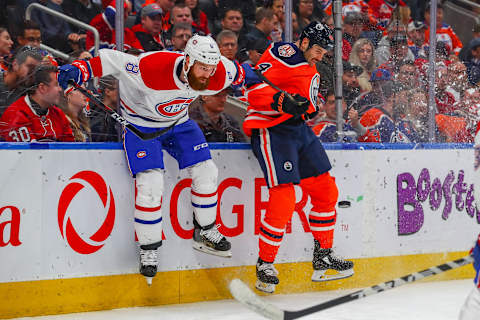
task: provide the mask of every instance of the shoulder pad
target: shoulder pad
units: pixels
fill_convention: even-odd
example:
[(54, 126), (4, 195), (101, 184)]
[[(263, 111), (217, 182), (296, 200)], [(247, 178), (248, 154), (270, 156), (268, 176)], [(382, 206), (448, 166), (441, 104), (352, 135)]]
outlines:
[(303, 53), (296, 45), (292, 43), (283, 42), (279, 42), (273, 44), (270, 49), (272, 55), (278, 59), (289, 65), (295, 65), (307, 62), (304, 57)]

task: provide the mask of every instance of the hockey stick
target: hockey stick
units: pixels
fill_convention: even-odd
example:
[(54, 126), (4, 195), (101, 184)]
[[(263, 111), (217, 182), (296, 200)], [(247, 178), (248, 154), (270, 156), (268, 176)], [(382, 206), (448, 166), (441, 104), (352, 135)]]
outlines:
[(417, 272), (363, 289), (341, 297), (337, 298), (303, 309), (295, 311), (291, 311), (283, 310), (263, 300), (252, 291), (248, 287), (245, 283), (238, 279), (232, 280), (229, 285), (229, 290), (234, 298), (254, 311), (269, 319), (278, 320), (288, 320), (295, 319), (345, 303), (359, 299), (385, 291), (409, 283), (450, 270), (464, 266), (473, 262), (473, 256), (468, 256), (439, 265)]
[(270, 86), (274, 89), (283, 93), (291, 100), (295, 102), (297, 102), (296, 101), (291, 94), (281, 89), (277, 86), (274, 84), (267, 78), (257, 69), (253, 69), (253, 70), (255, 73), (260, 79), (261, 80)]
[(118, 122), (128, 129), (138, 137), (143, 140), (150, 140), (158, 137), (164, 134), (172, 128), (178, 121), (178, 120), (168, 127), (159, 130), (154, 132), (149, 133), (141, 131), (131, 124), (123, 117), (101, 101), (87, 90), (79, 85), (73, 81), (68, 81), (69, 85), (73, 86), (77, 90), (78, 90), (95, 104), (107, 112), (111, 118)]

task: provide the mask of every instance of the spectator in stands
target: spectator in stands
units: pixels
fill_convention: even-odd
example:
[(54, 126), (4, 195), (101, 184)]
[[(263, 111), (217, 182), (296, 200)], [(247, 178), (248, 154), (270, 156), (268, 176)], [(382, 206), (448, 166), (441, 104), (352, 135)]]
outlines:
[(413, 61), (406, 60), (401, 62), (398, 69), (398, 73), (395, 76), (395, 81), (401, 90), (408, 90), (412, 89), (419, 88), (420, 84), (419, 83), (419, 72)]
[[(104, 12), (94, 17), (90, 23), (90, 25), (94, 27), (98, 30), (100, 37), (100, 48), (114, 48), (116, 40), (115, 35), (115, 26), (116, 4), (116, 0), (111, 0), (110, 4), (107, 7)], [(133, 47), (140, 50), (143, 50), (142, 46), (131, 30), (125, 27), (124, 32), (124, 50), (127, 50)], [(92, 53), (94, 46), (94, 38), (92, 32), (88, 31), (86, 41), (86, 49)], [(131, 10), (131, 3), (127, 0), (124, 1), (124, 17), (127, 18)]]
[[(300, 37), (301, 30), (299, 28), (298, 20), (297, 16), (295, 12), (292, 12), (292, 37), (293, 41), (298, 41)], [(282, 30), (285, 30), (285, 20), (284, 20), (280, 23), (282, 23)]]
[[(463, 45), (461, 41), (451, 27), (451, 26), (443, 22), (443, 6), (441, 3), (437, 3), (437, 12), (436, 27), (437, 41), (445, 43), (448, 47), (450, 51), (458, 55)], [(426, 6), (424, 17), (425, 17), (425, 22), (427, 29), (425, 32), (425, 42), (429, 42), (429, 36), (430, 14), (430, 2)]]
[[(62, 6), (64, 13), (84, 23), (89, 24), (92, 19), (97, 15), (101, 13), (102, 9), (101, 5), (96, 3), (91, 0), (64, 0)], [(75, 32), (80, 34), (85, 32), (85, 29), (79, 28), (74, 30)], [(70, 24), (71, 28), (75, 28), (76, 27)]]
[(177, 23), (179, 24), (175, 24), (172, 28), (172, 40), (171, 38), (172, 46), (168, 49), (171, 51), (184, 51), (187, 41), (191, 38), (193, 34), (192, 29), (192, 25), (187, 23)]
[[(429, 62), (428, 58), (429, 54), (429, 48), (426, 43), (424, 46), (424, 51), (426, 54), (426, 58), (417, 58), (414, 62), (417, 67), (419, 71), (419, 83), (425, 88), (427, 88), (428, 84), (429, 66)], [(437, 42), (435, 54), (435, 61), (436, 69), (446, 69), (450, 62), (451, 61), (446, 60), (449, 55), (448, 46), (443, 42)]]
[(236, 34), (232, 31), (228, 30), (223, 30), (217, 35), (217, 39), (216, 40), (220, 50), (220, 53), (227, 58), (232, 61), (236, 60), (236, 56), (238, 48), (237, 38)]
[(143, 48), (144, 51), (159, 51), (165, 49), (161, 38), (162, 26), (162, 11), (161, 7), (156, 4), (151, 4), (144, 7), (141, 12), (141, 24), (136, 25), (131, 28)]
[(237, 57), (239, 61), (243, 61), (247, 59), (246, 50), (248, 42), (246, 35), (247, 34), (245, 25), (241, 10), (237, 8), (230, 8), (225, 11), (221, 19), (221, 24), (222, 30), (230, 30), (236, 33), (237, 37), (238, 49), (238, 53)]
[(243, 63), (246, 63), (253, 67), (254, 66), (255, 66), (260, 59), (260, 58), (267, 48), (268, 48), (269, 44), (268, 40), (262, 39), (258, 39), (258, 40), (252, 43), (251, 42), (247, 48), (247, 50), (249, 59)]
[(358, 12), (351, 12), (346, 15), (343, 21), (343, 31), (342, 56), (343, 60), (348, 61), (354, 42), (357, 41), (363, 29), (365, 20), (363, 15)]
[(368, 2), (369, 10), (368, 14), (372, 17), (377, 21), (377, 27), (383, 30), (388, 26), (395, 20), (392, 17), (395, 10), (399, 7), (404, 7), (407, 5), (401, 0), (372, 0)]
[(469, 52), (472, 45), (478, 37), (479, 39), (480, 37), (480, 18), (477, 18), (475, 23), (472, 29), (471, 39), (472, 39), (466, 46), (462, 47), (462, 48), (459, 54), (459, 57), (461, 61), (465, 61), (468, 57)]
[(167, 47), (172, 45), (171, 41), (172, 29), (173, 25), (180, 23), (187, 23), (192, 25), (192, 29), (193, 33), (198, 33), (198, 30), (194, 29), (192, 24), (193, 20), (190, 8), (186, 6), (184, 2), (177, 2), (166, 16), (168, 17), (168, 24), (165, 26), (164, 24), (164, 31), (165, 43)]
[[(319, 139), (323, 142), (338, 142), (337, 125), (337, 112), (335, 102), (335, 97), (334, 90), (329, 90), (325, 97), (325, 103), (320, 107), (320, 111), (324, 112), (324, 116), (319, 119), (317, 123), (312, 129)], [(349, 123), (345, 122), (344, 121), (343, 128), (345, 135), (342, 141), (345, 142), (354, 142), (357, 140), (357, 136), (361, 136), (366, 133), (366, 129), (360, 124), (357, 110), (351, 108), (348, 112)], [(347, 105), (342, 98), (342, 108), (344, 114), (347, 109)]]
[(13, 44), (13, 42), (7, 29), (0, 27), (0, 73), (2, 73), (8, 69), (7, 63), (6, 61), (10, 55)]
[(33, 76), (33, 85), (30, 89), (28, 94), (21, 97), (9, 106), (0, 119), (3, 127), (0, 130), (5, 141), (18, 142), (45, 141), (62, 141), (73, 142), (74, 138), (68, 120), (62, 110), (56, 106), (59, 102), (62, 93), (62, 89), (59, 85), (57, 79), (57, 68), (51, 65), (42, 65), (35, 69)]
[(300, 30), (302, 30), (312, 21), (321, 21), (324, 16), (323, 10), (318, 7), (317, 9), (316, 6), (317, 4), (312, 0), (296, 0), (295, 12), (297, 16), (299, 27)]
[(391, 74), (388, 70), (377, 68), (371, 75), (370, 80), (372, 87), (372, 91), (362, 94), (352, 103), (352, 107), (358, 110), (361, 117), (368, 109), (375, 107), (382, 105), (386, 99), (385, 97), (390, 95), (393, 88), (393, 84)]
[(372, 87), (370, 81), (370, 77), (373, 71), (377, 68), (377, 65), (374, 54), (374, 45), (370, 40), (365, 38), (361, 38), (354, 43), (350, 56), (349, 61), (351, 64), (359, 66), (363, 68), (363, 72), (358, 76), (358, 81), (362, 92), (371, 91)]
[(26, 91), (31, 85), (32, 73), (36, 66), (40, 64), (42, 60), (42, 55), (38, 48), (26, 46), (19, 49), (7, 71), (0, 73), (0, 108), (4, 108), (17, 100), (20, 96), (24, 95)]
[(326, 94), (329, 90), (334, 88), (334, 82), (335, 66), (334, 62), (333, 53), (328, 52), (323, 56), (322, 60), (316, 63), (316, 67), (317, 71), (320, 75), (320, 82), (319, 91), (322, 95)]
[(284, 22), (284, 6), (285, 0), (268, 0), (264, 2), (264, 7), (272, 9), (273, 12), (277, 19), (275, 20), (277, 21), (275, 25), (274, 29), (270, 35), (271, 38), (273, 42), (277, 42), (282, 41), (283, 37), (283, 30), (284, 25), (281, 24)]
[[(383, 37), (379, 42), (375, 51), (375, 55), (378, 65), (381, 65), (387, 62), (391, 57), (391, 47), (392, 39), (402, 39), (407, 37), (407, 29), (406, 25), (395, 19), (387, 28), (387, 35)], [(408, 45), (408, 39), (407, 42), (407, 60), (415, 60), (414, 54), (409, 50)]]
[[(104, 142), (111, 141), (115, 142), (119, 141), (119, 135), (120, 129), (118, 123), (114, 120), (100, 107), (94, 104), (90, 106), (91, 108), (90, 116), (91, 136), (93, 142)], [(101, 95), (101, 99), (104, 104), (117, 111), (118, 97), (118, 81), (112, 76), (101, 77), (99, 81), (99, 91)]]
[(198, 5), (198, 0), (185, 0), (185, 2), (186, 6), (190, 8), (192, 15), (193, 21), (192, 26), (198, 31), (206, 35), (210, 35), (210, 31), (208, 25), (208, 20), (206, 14), (201, 10), (200, 9)]
[(17, 37), (17, 42), (20, 47), (26, 46), (39, 47), (42, 41), (42, 37), (41, 30), (38, 24), (31, 20), (26, 20), (23, 24), (20, 32)]
[(436, 70), (435, 85), (435, 97), (437, 109), (437, 113), (448, 114), (452, 114), (456, 108), (455, 103), (455, 99), (454, 95), (450, 92), (446, 90), (449, 84), (450, 77), (449, 77), (447, 68), (443, 67)]
[(86, 110), (88, 103), (88, 99), (81, 92), (71, 87), (65, 90), (65, 99), (66, 101), (63, 105), (63, 110), (70, 124), (73, 134), (74, 138), (76, 142), (91, 142), (91, 132), (89, 120), (86, 115)]
[[(193, 22), (192, 14), (191, 10), (187, 5), (186, 7), (185, 3), (180, 2), (176, 4), (175, 4), (173, 8), (171, 9), (170, 14), (170, 25), (172, 26), (177, 23), (188, 23), (192, 24)], [(198, 31), (200, 30), (195, 30)]]
[(475, 38), (470, 44), (469, 53), (468, 51), (464, 61), (466, 66), (469, 80), (472, 85), (478, 85), (480, 81), (480, 38)]
[(221, 11), (227, 10), (229, 8), (238, 8), (241, 10), (245, 25), (252, 25), (255, 23), (257, 6), (254, 0), (241, 0), (243, 1), (235, 0), (213, 0), (218, 2), (218, 6)]
[(379, 68), (385, 69), (389, 71), (395, 77), (399, 70), (400, 65), (405, 61), (414, 61), (409, 59), (408, 54), (409, 52), (407, 39), (405, 35), (398, 35), (391, 39), (390, 40), (390, 55), (389, 60), (379, 66)]
[(365, 111), (360, 109), (361, 116), (360, 121), (361, 125), (366, 128), (368, 133), (358, 139), (361, 142), (392, 142), (395, 138), (395, 124), (393, 118), (393, 113), (396, 101), (396, 96), (393, 90), (382, 90), (382, 102), (373, 105)]
[(224, 29), (230, 30), (234, 32), (238, 35), (241, 33), (244, 26), (244, 20), (240, 9), (236, 8), (232, 8), (225, 10), (222, 17), (221, 18), (221, 24), (222, 30), (226, 30)]
[(197, 123), (204, 134), (207, 142), (245, 142), (246, 140), (242, 130), (238, 122), (231, 116), (224, 112), (229, 89), (227, 88), (216, 94), (211, 96), (200, 96), (199, 99), (192, 103), (189, 109), (189, 117)]
[(423, 22), (419, 21), (413, 21), (408, 24), (407, 28), (408, 44), (410, 50), (413, 54), (415, 59), (419, 58), (423, 51), (423, 46), (425, 42), (425, 31), (427, 27)]
[(466, 89), (470, 87), (470, 84), (468, 80), (467, 68), (466, 68), (465, 64), (459, 61), (455, 61), (457, 62), (453, 62), (447, 66), (447, 73), (449, 78), (448, 85), (446, 90), (453, 94), (454, 98), (458, 102)]
[(396, 105), (396, 113), (397, 113), (395, 121), (396, 127), (395, 142), (410, 142), (415, 143), (424, 142), (428, 142), (428, 110), (427, 97), (423, 89), (414, 88), (400, 93)]
[(175, 4), (175, 0), (155, 0), (151, 1), (147, 1), (146, 0), (145, 5), (147, 5), (151, 3), (157, 3), (162, 9), (164, 13), (165, 14), (171, 11), (171, 10)]
[[(64, 20), (51, 15), (51, 14), (38, 10), (34, 10), (32, 13), (31, 19), (39, 24), (41, 30), (43, 43), (58, 50), (65, 52), (69, 52), (72, 50), (69, 43), (78, 43), (81, 39), (85, 38), (85, 34), (80, 35), (72, 31), (69, 24)], [(60, 13), (64, 13), (61, 5), (64, 0), (48, 0), (46, 3), (46, 7)]]
[(343, 73), (342, 77), (343, 89), (343, 96), (348, 107), (350, 106), (355, 99), (360, 95), (361, 91), (358, 79), (358, 76), (363, 72), (363, 68), (359, 66), (353, 65), (349, 62), (345, 61), (343, 63)]
[(247, 42), (254, 42), (258, 39), (262, 39), (271, 40), (270, 35), (274, 28), (276, 23), (276, 19), (277, 19), (272, 10), (267, 8), (262, 7), (257, 10), (255, 27), (247, 34)]

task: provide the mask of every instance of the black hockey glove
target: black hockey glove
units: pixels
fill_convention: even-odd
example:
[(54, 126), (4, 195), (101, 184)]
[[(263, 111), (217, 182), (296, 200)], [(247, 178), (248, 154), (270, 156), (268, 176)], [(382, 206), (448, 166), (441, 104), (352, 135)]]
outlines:
[(293, 100), (286, 96), (284, 92), (277, 92), (273, 97), (273, 102), (271, 105), (272, 109), (281, 112), (290, 114), (296, 116), (304, 114), (308, 109), (310, 103), (308, 99), (298, 94), (293, 95)]

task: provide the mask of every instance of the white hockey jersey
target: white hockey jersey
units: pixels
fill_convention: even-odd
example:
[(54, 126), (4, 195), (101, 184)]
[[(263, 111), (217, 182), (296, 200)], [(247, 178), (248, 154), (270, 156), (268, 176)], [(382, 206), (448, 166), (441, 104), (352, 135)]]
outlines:
[(167, 127), (179, 119), (178, 125), (188, 120), (187, 106), (200, 95), (213, 95), (234, 83), (238, 80), (242, 82), (243, 73), (237, 69), (237, 65), (222, 56), (215, 72), (211, 79), (206, 91), (195, 91), (180, 80), (178, 75), (183, 65), (184, 54), (179, 52), (162, 51), (145, 53), (137, 57), (114, 50), (104, 49), (99, 51), (99, 56), (94, 58), (89, 61), (93, 71), (93, 76), (98, 77), (111, 75), (119, 79), (120, 101), (121, 111), (125, 119), (133, 124), (146, 127)]

